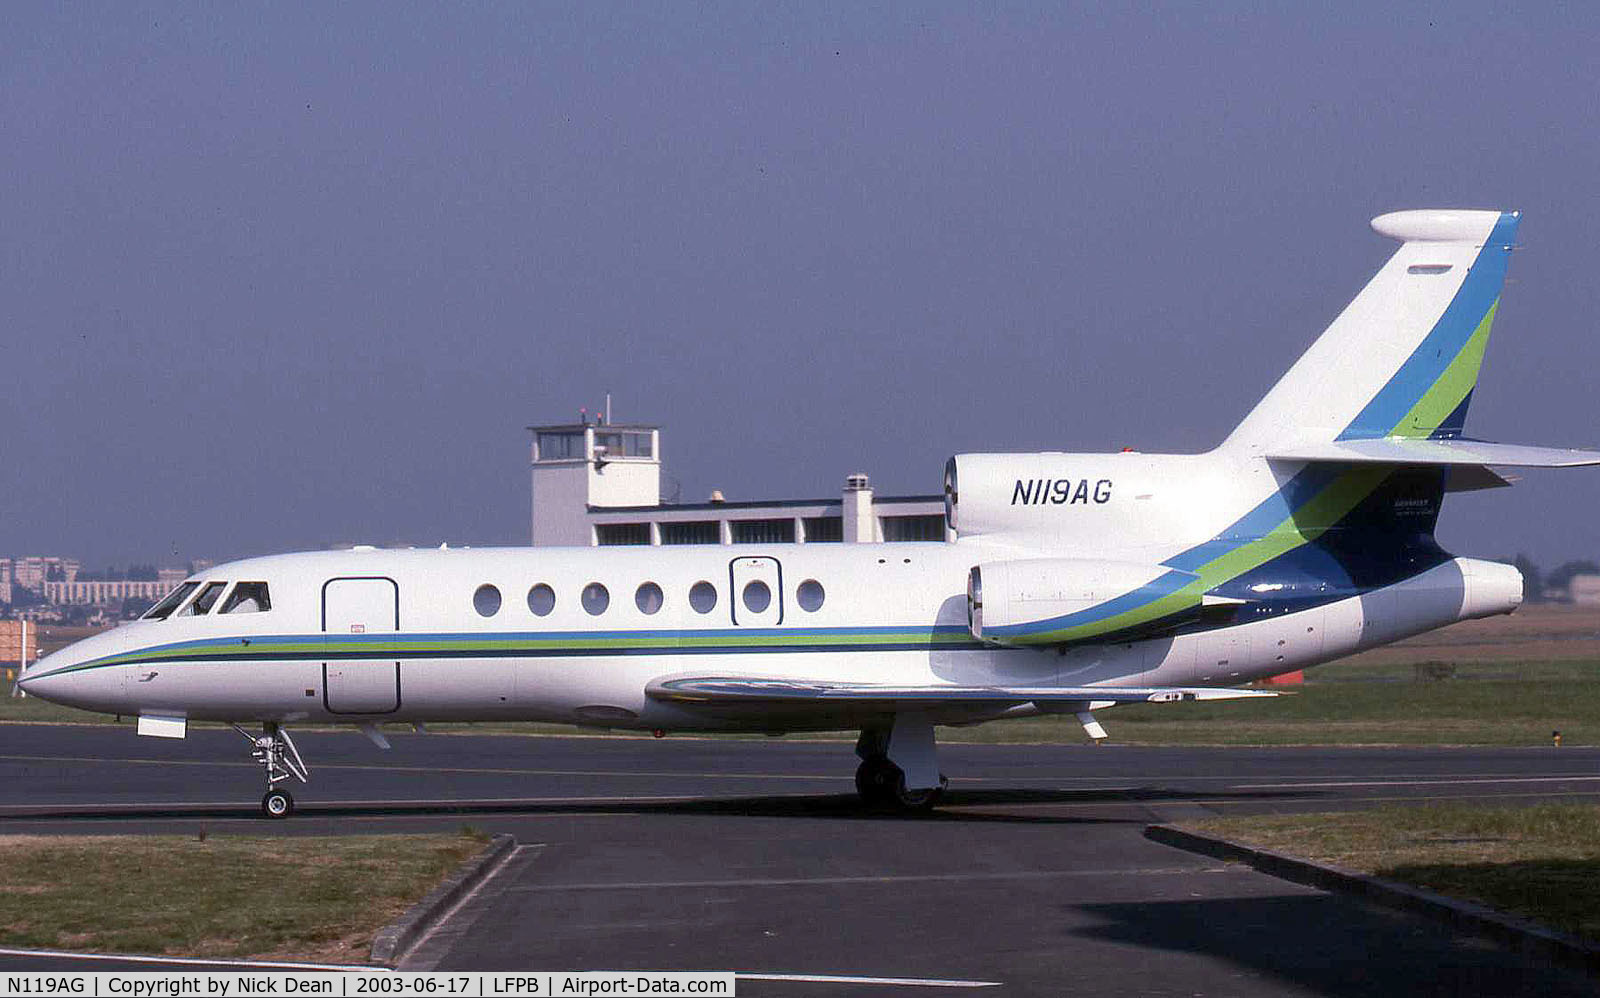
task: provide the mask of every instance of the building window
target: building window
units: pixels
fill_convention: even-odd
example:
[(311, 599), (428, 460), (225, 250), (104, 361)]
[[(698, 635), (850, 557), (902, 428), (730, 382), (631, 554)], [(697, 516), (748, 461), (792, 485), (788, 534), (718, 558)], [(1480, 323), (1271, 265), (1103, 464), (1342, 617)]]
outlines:
[(734, 543), (793, 543), (795, 539), (794, 520), (790, 518), (776, 519), (748, 520), (735, 520), (731, 522), (732, 535)]
[(842, 517), (836, 516), (804, 517), (805, 538), (807, 543), (842, 542)]
[(602, 546), (625, 545), (648, 545), (650, 541), (650, 527), (648, 523), (607, 523), (596, 525), (596, 535), (598, 544)]
[(797, 601), (802, 609), (808, 612), (815, 612), (823, 605), (825, 598), (825, 592), (821, 584), (815, 580), (806, 580), (799, 585), (796, 595)]
[(537, 460), (558, 460), (585, 459), (584, 442), (584, 433), (580, 432), (540, 432), (536, 434)]
[(694, 544), (720, 544), (720, 524), (716, 521), (684, 521), (676, 522), (666, 521), (659, 524), (662, 545)]
[(552, 612), (556, 601), (554, 591), (549, 585), (541, 583), (534, 586), (528, 591), (527, 602), (530, 611), (537, 616), (545, 616)]
[(943, 515), (888, 516), (882, 517), (883, 538), (887, 542), (929, 541), (943, 541), (945, 537), (945, 519)]
[(760, 580), (752, 580), (745, 585), (742, 595), (743, 602), (747, 609), (756, 614), (764, 612), (771, 604), (771, 591), (767, 584)]
[(715, 587), (707, 581), (699, 581), (691, 588), (689, 594), (689, 601), (692, 608), (700, 614), (710, 613), (716, 605), (718, 597)]
[(636, 607), (643, 613), (647, 615), (653, 615), (661, 609), (664, 603), (664, 595), (661, 587), (653, 582), (645, 582), (638, 587), (635, 596)]
[(483, 617), (491, 617), (498, 613), (502, 602), (500, 591), (493, 584), (483, 584), (476, 589), (473, 595), (473, 604), (476, 611)]
[(586, 586), (581, 593), (581, 603), (585, 611), (591, 615), (600, 615), (609, 607), (609, 592), (604, 585), (597, 582), (593, 582)]
[(595, 438), (597, 456), (603, 454), (607, 458), (625, 457), (630, 458), (648, 458), (653, 456), (652, 435), (650, 431), (596, 431)]

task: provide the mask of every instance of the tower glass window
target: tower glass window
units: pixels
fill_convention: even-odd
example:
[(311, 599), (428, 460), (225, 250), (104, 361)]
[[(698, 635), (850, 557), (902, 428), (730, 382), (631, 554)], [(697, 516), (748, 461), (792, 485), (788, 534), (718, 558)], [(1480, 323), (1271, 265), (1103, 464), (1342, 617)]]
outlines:
[(586, 457), (584, 446), (584, 434), (580, 431), (572, 432), (538, 432), (535, 438), (540, 461), (582, 459)]

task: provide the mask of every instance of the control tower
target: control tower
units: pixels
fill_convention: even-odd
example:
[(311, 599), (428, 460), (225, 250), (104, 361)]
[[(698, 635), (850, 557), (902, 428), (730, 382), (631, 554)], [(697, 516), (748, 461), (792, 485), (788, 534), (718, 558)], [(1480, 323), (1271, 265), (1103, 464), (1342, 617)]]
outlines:
[(589, 511), (618, 507), (654, 507), (660, 504), (660, 470), (659, 427), (648, 424), (581, 423), (527, 427), (532, 434), (532, 544), (536, 546), (569, 545), (587, 546), (597, 543)]

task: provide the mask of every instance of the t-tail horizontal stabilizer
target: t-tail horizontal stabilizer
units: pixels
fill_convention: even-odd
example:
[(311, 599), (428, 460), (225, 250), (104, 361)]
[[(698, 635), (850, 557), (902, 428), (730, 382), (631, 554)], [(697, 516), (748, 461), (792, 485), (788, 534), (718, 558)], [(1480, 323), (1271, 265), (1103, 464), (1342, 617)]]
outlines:
[(1306, 462), (1360, 463), (1450, 467), (1483, 466), (1554, 468), (1600, 465), (1600, 451), (1494, 443), (1461, 438), (1447, 439), (1388, 438), (1319, 441), (1269, 448), (1266, 457), (1275, 460)]

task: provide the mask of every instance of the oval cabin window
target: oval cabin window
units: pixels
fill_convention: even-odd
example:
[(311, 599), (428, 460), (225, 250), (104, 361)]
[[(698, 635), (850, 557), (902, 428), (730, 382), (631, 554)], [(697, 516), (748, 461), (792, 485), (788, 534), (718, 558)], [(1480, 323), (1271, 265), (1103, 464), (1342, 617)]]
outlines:
[(473, 604), (476, 611), (483, 617), (492, 617), (499, 611), (502, 601), (500, 591), (492, 584), (479, 585), (473, 596)]
[(581, 593), (581, 603), (585, 611), (591, 615), (599, 615), (605, 612), (609, 605), (609, 592), (603, 584), (594, 582), (586, 586)]
[(549, 585), (541, 583), (534, 586), (528, 591), (527, 602), (530, 611), (537, 616), (545, 616), (552, 612), (556, 602), (554, 591)]
[(825, 590), (817, 580), (811, 579), (803, 582), (799, 585), (796, 595), (797, 601), (800, 607), (807, 612), (814, 612), (821, 608), (825, 599)]
[(635, 596), (636, 607), (643, 613), (647, 615), (652, 615), (660, 611), (664, 603), (664, 595), (661, 587), (653, 582), (645, 582), (638, 587)]
[(692, 586), (689, 593), (689, 601), (691, 606), (697, 613), (704, 614), (711, 612), (716, 605), (718, 596), (715, 587), (707, 581), (700, 581)]
[(763, 613), (771, 604), (772, 595), (770, 589), (766, 583), (760, 580), (752, 580), (745, 585), (742, 595), (743, 602), (747, 609), (753, 613)]

